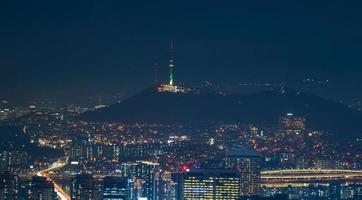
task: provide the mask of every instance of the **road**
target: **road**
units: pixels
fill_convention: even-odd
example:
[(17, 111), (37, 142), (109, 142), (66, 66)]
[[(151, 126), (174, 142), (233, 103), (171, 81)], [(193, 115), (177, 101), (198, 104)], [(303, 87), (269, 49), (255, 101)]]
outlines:
[(58, 161), (52, 164), (50, 168), (40, 171), (37, 174), (37, 176), (45, 177), (49, 180), (53, 182), (55, 191), (58, 197), (62, 200), (71, 200), (70, 196), (64, 191), (62, 187), (53, 181), (51, 179), (48, 175), (49, 173), (50, 172), (58, 170), (62, 168), (67, 165), (68, 159), (64, 159), (62, 162), (62, 160), (58, 160)]
[(269, 187), (285, 187), (289, 185), (299, 187), (303, 186), (307, 186), (311, 183), (329, 183), (335, 181), (342, 181), (351, 183), (355, 182), (359, 183), (362, 182), (362, 170), (349, 170), (327, 169), (291, 169), (289, 170), (277, 170), (265, 171), (261, 172), (261, 178), (262, 186)]

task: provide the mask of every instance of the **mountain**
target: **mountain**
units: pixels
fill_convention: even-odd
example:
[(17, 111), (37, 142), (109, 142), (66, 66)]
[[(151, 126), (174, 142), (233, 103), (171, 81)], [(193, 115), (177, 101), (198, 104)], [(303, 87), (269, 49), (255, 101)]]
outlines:
[(362, 122), (362, 112), (355, 111), (342, 104), (325, 99), (311, 94), (303, 93), (288, 89), (276, 89), (248, 95), (224, 95), (208, 93), (160, 93), (153, 89), (148, 89), (131, 97), (120, 103), (112, 105), (106, 108), (94, 111), (88, 112), (82, 115), (80, 119), (91, 121), (107, 121), (112, 122), (116, 121), (135, 122), (181, 123), (203, 123), (224, 122), (229, 123), (233, 122), (242, 123), (252, 123), (260, 125), (276, 125), (281, 117), (288, 113), (293, 113), (297, 116), (305, 117), (309, 128), (316, 130), (328, 130), (336, 132), (347, 132), (351, 134), (362, 134), (362, 127), (358, 124)]

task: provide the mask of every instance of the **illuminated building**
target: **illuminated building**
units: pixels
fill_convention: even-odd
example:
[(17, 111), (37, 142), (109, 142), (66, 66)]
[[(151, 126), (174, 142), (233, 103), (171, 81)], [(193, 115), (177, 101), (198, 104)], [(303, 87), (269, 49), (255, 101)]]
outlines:
[[(264, 198), (254, 198), (257, 199), (273, 199), (277, 200), (286, 199), (292, 199), (289, 197), (294, 196), (294, 199), (311, 200), (327, 200), (354, 199), (358, 200), (362, 198), (362, 185), (354, 184), (350, 185), (346, 185), (336, 182), (328, 184), (317, 184), (313, 183), (306, 186), (299, 187), (295, 187), (287, 186), (289, 187), (262, 188), (260, 194)], [(287, 197), (285, 198), (280, 198), (279, 194)], [(252, 200), (253, 198), (246, 197), (247, 200)]]
[(101, 187), (98, 181), (93, 178), (92, 175), (88, 174), (79, 174), (72, 180), (71, 187), (71, 199), (78, 200), (89, 200), (87, 199), (97, 200), (101, 199)]
[(157, 163), (145, 161), (137, 161), (139, 162), (135, 162), (123, 163), (122, 162), (121, 167), (122, 177), (126, 177), (131, 179), (133, 183), (133, 191), (131, 195), (133, 199), (135, 197), (139, 198), (142, 197), (149, 199), (147, 200), (152, 200), (157, 197), (158, 183), (156, 176), (159, 169), (159, 164)]
[(343, 161), (337, 160), (323, 159), (319, 159), (314, 161), (314, 168), (319, 169), (343, 169)]
[[(239, 198), (238, 200), (287, 200), (294, 199), (287, 195), (274, 195), (276, 196), (268, 197), (252, 196), (244, 196)], [(298, 197), (297, 199), (299, 199)]]
[(155, 177), (159, 177), (160, 181), (159, 188), (159, 195), (158, 195), (160, 200), (175, 200), (176, 198), (176, 189), (177, 183), (172, 179), (172, 175), (171, 172), (167, 171), (162, 171), (164, 172), (160, 172), (160, 176), (155, 175), (157, 176)]
[(140, 144), (127, 144), (122, 146), (121, 153), (121, 159), (124, 160), (129, 160), (127, 159), (133, 160), (137, 159), (138, 160), (142, 160), (147, 159), (152, 155), (159, 154), (161, 150), (159, 144), (155, 143), (144, 143)]
[(176, 172), (171, 174), (172, 181), (174, 181), (175, 185), (175, 199), (178, 200), (182, 200), (182, 196), (183, 190), (182, 192), (183, 187), (182, 189), (183, 180), (183, 176), (186, 171), (185, 172), (179, 171), (181, 172)]
[(103, 186), (103, 190), (102, 194), (103, 196), (103, 200), (129, 200), (130, 198), (130, 183), (129, 179), (121, 177), (105, 177), (104, 180)]
[(249, 148), (240, 149), (238, 148), (232, 148), (227, 152), (225, 160), (225, 164), (226, 168), (236, 169), (240, 174), (242, 182), (241, 185), (241, 195), (253, 195), (257, 194), (260, 187), (260, 155), (256, 153), (253, 149)]
[(86, 163), (89, 162), (106, 161), (106, 162), (110, 161), (114, 163), (118, 163), (121, 149), (119, 145), (101, 145), (95, 144), (97, 145), (78, 145), (71, 147), (68, 154), (69, 154), (69, 161), (72, 162)]
[(182, 182), (182, 199), (185, 200), (231, 200), (238, 199), (240, 195), (240, 185), (241, 181), (239, 173), (235, 170), (217, 169), (193, 169), (183, 175)]
[(305, 130), (305, 118), (293, 116), (295, 115), (292, 113), (287, 113), (286, 116), (282, 117), (280, 120), (281, 125), (283, 129), (288, 131), (291, 132), (296, 132)]
[(56, 196), (54, 189), (54, 184), (46, 178), (45, 177), (33, 176), (31, 180), (27, 182), (25, 187), (26, 189), (26, 199), (33, 200), (33, 199), (42, 200), (53, 200), (57, 197)]
[(4, 151), (0, 151), (0, 172), (5, 171), (15, 171), (13, 170), (24, 168), (28, 166), (28, 155), (25, 151), (19, 150), (2, 150)]
[(311, 160), (311, 159), (305, 157), (301, 157), (297, 159), (296, 162), (296, 168), (299, 169), (307, 169), (312, 167), (313, 165), (312, 161)]
[(157, 89), (159, 93), (160, 92), (165, 92), (182, 93), (186, 93), (191, 92), (191, 89), (175, 85), (172, 85), (163, 84), (159, 85)]
[(5, 173), (0, 174), (0, 199), (5, 200), (9, 200), (18, 199), (19, 187), (19, 180), (18, 176), (13, 175), (7, 172)]
[(341, 188), (341, 198), (344, 199), (354, 199), (352, 198), (358, 199), (358, 198), (362, 199), (362, 184), (352, 184)]

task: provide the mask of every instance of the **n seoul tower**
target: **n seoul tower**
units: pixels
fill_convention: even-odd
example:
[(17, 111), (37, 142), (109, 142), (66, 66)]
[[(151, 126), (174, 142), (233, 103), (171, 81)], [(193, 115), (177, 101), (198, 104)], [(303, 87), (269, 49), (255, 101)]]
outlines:
[(169, 60), (168, 66), (169, 70), (169, 80), (168, 84), (162, 84), (157, 87), (157, 91), (160, 92), (165, 92), (182, 93), (187, 93), (192, 91), (191, 89), (176, 85), (174, 82), (174, 66), (175, 68), (174, 59), (174, 43), (172, 42), (170, 43)]

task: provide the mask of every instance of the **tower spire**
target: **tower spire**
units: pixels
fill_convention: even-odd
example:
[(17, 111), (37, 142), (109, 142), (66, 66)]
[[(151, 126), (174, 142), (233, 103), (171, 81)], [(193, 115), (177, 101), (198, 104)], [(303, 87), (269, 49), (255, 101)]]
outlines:
[(156, 61), (154, 64), (154, 85), (158, 86), (156, 85), (158, 85), (158, 64)]
[(169, 85), (173, 86), (174, 82), (174, 76), (173, 72), (174, 66), (174, 43), (172, 42), (170, 43), (169, 62)]

